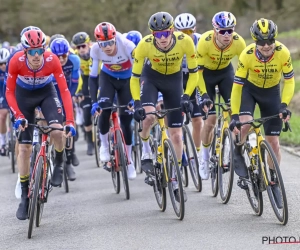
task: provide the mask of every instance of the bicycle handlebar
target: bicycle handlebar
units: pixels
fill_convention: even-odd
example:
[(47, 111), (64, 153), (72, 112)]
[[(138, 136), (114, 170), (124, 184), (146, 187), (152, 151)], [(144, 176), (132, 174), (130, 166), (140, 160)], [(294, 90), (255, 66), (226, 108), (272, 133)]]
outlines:
[[(100, 110), (107, 110), (112, 109), (112, 110), (120, 108), (124, 108), (128, 107), (128, 103), (127, 105), (120, 105), (116, 106), (116, 105), (114, 106), (102, 108), (98, 107), (100, 108), (97, 108), (97, 112), (100, 112)], [(94, 126), (97, 126), (98, 120), (98, 116), (100, 115), (96, 115), (95, 117), (94, 115)]]

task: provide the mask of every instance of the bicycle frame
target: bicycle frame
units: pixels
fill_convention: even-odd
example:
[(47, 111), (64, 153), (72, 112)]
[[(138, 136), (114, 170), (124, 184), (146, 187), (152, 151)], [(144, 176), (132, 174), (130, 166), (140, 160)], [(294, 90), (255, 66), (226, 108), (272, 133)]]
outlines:
[(47, 141), (48, 137), (48, 134), (42, 134), (42, 138), (41, 147), (39, 152), (37, 155), (33, 170), (31, 175), (29, 188), (28, 193), (28, 198), (30, 196), (34, 178), (35, 176), (36, 168), (39, 161), (40, 157), (43, 157), (44, 162), (43, 167), (43, 174), (42, 187), (42, 191), (40, 194), (41, 201), (42, 200), (46, 202), (44, 195), (45, 193), (45, 184), (47, 177), (47, 173), (48, 161), (47, 163), (48, 148), (49, 142)]
[[(112, 126), (110, 127), (110, 131), (114, 136), (114, 149), (116, 149), (117, 142), (116, 135), (116, 131), (119, 130), (121, 134), (123, 143), (125, 144), (125, 142), (122, 130), (120, 126), (118, 114), (116, 110), (113, 110), (111, 116)], [(119, 164), (119, 160), (118, 151), (116, 150), (114, 150), (115, 154), (115, 160), (116, 162), (115, 167), (115, 171), (118, 172), (120, 171)], [(128, 154), (127, 149), (128, 148), (124, 147), (126, 155), (126, 160), (128, 165), (129, 164), (128, 159)]]

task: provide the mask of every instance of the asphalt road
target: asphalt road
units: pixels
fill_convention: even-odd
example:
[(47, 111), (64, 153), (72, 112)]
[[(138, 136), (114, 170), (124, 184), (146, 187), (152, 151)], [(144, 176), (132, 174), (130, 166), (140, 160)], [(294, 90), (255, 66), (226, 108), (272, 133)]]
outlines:
[(97, 168), (94, 157), (85, 155), (85, 143), (80, 139), (76, 148), (81, 164), (76, 168), (77, 178), (75, 182), (70, 183), (70, 193), (66, 194), (63, 188), (56, 188), (50, 193), (49, 202), (45, 204), (43, 217), (40, 228), (34, 227), (32, 240), (27, 239), (28, 221), (20, 221), (14, 216), (19, 202), (14, 196), (14, 192), (17, 174), (11, 174), (9, 158), (0, 158), (0, 250), (9, 249), (49, 249), (53, 250), (60, 249), (66, 250), (87, 249), (205, 249), (300, 249), (300, 244), (287, 244), (269, 245), (268, 240), (263, 243), (263, 237), (295, 237), (299, 242), (300, 232), (300, 212), (299, 205), (300, 197), (299, 168), (299, 158), (282, 151), (282, 162), (281, 167), (286, 189), (289, 207), (289, 222), (285, 227), (278, 223), (268, 200), (266, 191), (263, 195), (264, 201), (264, 212), (262, 216), (258, 217), (254, 215), (243, 190), (236, 186), (236, 177), (231, 199), (227, 205), (222, 204), (219, 197), (212, 198), (210, 188), (210, 181), (203, 181), (203, 192), (197, 193), (191, 184), (186, 190), (188, 198), (185, 217), (183, 221), (176, 219), (170, 200), (164, 213), (159, 211), (152, 189), (144, 183), (144, 175), (138, 175), (137, 179), (130, 182), (131, 199), (126, 201), (123, 188), (120, 194), (115, 194), (110, 175), (107, 171)]

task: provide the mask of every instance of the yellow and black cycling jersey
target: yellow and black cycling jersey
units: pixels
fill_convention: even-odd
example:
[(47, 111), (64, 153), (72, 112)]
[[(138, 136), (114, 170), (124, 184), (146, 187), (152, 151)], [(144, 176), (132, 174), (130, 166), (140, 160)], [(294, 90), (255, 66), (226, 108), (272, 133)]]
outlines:
[(147, 59), (147, 64), (151, 66), (152, 69), (158, 72), (163, 75), (170, 75), (181, 71), (181, 66), (184, 55), (186, 55), (187, 62), (190, 75), (187, 83), (187, 87), (185, 91), (185, 94), (191, 95), (195, 89), (198, 79), (197, 70), (198, 70), (195, 47), (192, 38), (186, 35), (181, 32), (174, 32), (173, 35), (172, 45), (166, 52), (158, 48), (155, 43), (155, 39), (153, 35), (148, 35), (143, 38), (139, 43), (135, 50), (134, 55), (134, 60), (132, 72), (132, 76), (130, 82), (130, 87), (132, 96), (134, 100), (140, 100), (140, 86), (139, 79), (141, 75), (144, 64), (145, 57)]
[(220, 49), (216, 43), (215, 39), (214, 30), (210, 30), (201, 35), (200, 39), (197, 46), (197, 51), (199, 74), (199, 80), (198, 85), (202, 94), (206, 93), (206, 89), (205, 82), (203, 76), (203, 69), (206, 68), (210, 70), (220, 70), (225, 68), (229, 65), (231, 61), (235, 56), (239, 56), (245, 48), (246, 46), (244, 39), (235, 32), (233, 32), (232, 37), (233, 38), (230, 44), (224, 49)]
[(235, 75), (234, 83), (231, 95), (231, 105), (233, 114), (238, 114), (241, 101), (242, 90), (245, 80), (260, 88), (270, 88), (279, 85), (283, 74), (284, 80), (284, 86), (282, 92), (282, 103), (289, 104), (293, 96), (295, 84), (294, 77), (294, 73), (290, 53), (286, 46), (276, 40), (275, 45), (275, 49), (273, 55), (266, 61), (261, 58), (260, 54), (256, 48), (256, 44), (254, 43), (247, 46), (240, 56), (237, 69)]

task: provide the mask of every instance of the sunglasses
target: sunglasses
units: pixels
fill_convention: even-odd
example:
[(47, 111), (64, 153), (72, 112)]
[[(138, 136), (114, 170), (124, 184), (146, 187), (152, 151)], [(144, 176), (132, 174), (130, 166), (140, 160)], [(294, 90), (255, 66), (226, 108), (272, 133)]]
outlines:
[(162, 38), (163, 35), (165, 38), (169, 37), (172, 33), (172, 31), (159, 31), (157, 32), (153, 32), (154, 37), (159, 39)]
[(68, 56), (68, 54), (64, 54), (62, 55), (58, 55), (59, 58), (66, 59)]
[(185, 34), (190, 35), (194, 33), (194, 30), (190, 29), (186, 29), (182, 30), (178, 30)]
[(262, 40), (256, 41), (256, 44), (260, 46), (265, 46), (266, 43), (268, 46), (269, 46), (275, 43), (275, 39), (268, 39), (266, 40)]
[(114, 40), (104, 41), (98, 41), (98, 44), (100, 47), (104, 47), (111, 46), (115, 44), (115, 40), (113, 39)]
[(6, 62), (2, 62), (4, 63), (0, 63), (0, 66), (5, 65), (6, 65)]
[(227, 35), (231, 35), (234, 31), (234, 29), (228, 29), (222, 30), (216, 29), (216, 33), (217, 32), (223, 36), (225, 36), (227, 33)]
[(33, 49), (27, 50), (27, 53), (32, 56), (35, 56), (36, 52), (38, 55), (42, 55), (45, 51), (45, 49), (43, 48), (35, 48), (37, 49)]
[(76, 46), (77, 50), (80, 50), (82, 47), (84, 49), (88, 46), (85, 44), (80, 45)]

